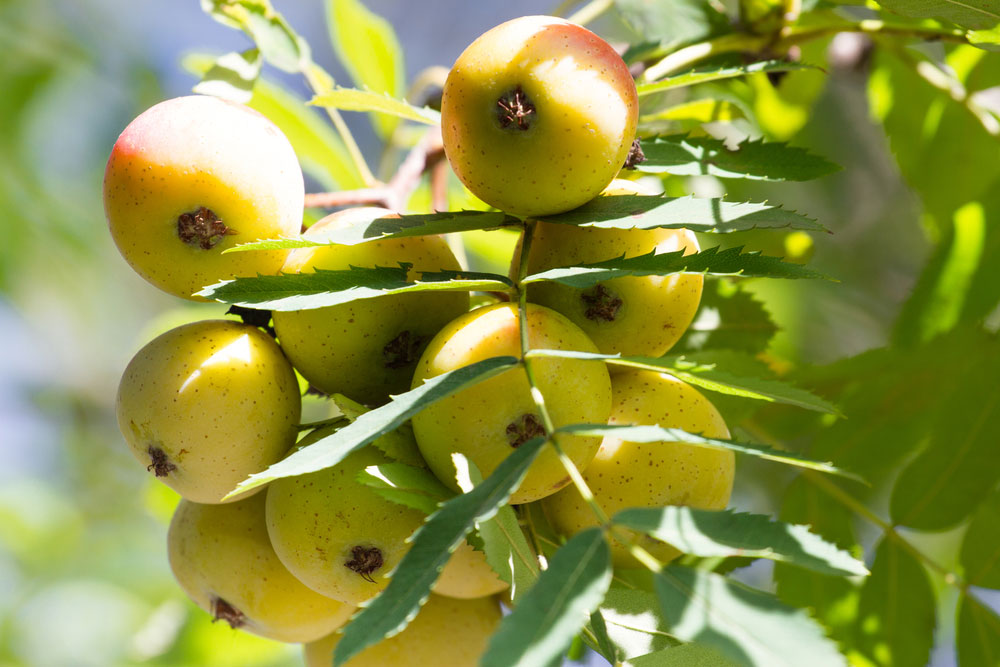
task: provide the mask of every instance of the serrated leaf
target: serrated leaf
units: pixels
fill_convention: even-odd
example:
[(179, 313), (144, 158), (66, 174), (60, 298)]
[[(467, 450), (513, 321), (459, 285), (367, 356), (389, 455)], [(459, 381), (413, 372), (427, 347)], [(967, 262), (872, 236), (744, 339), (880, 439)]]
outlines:
[(995, 0), (879, 0), (879, 4), (886, 9), (904, 16), (916, 18), (941, 18), (966, 28), (977, 29), (989, 29), (1000, 23), (1000, 7)]
[(889, 664), (900, 667), (922, 667), (929, 662), (936, 622), (934, 592), (924, 567), (909, 553), (889, 538), (884, 538), (877, 550), (871, 574), (862, 587), (857, 619), (857, 649), (878, 664)]
[(727, 659), (716, 650), (710, 647), (699, 644), (684, 644), (675, 647), (636, 657), (627, 661), (623, 667), (738, 667), (739, 663), (735, 663)]
[(649, 591), (612, 585), (607, 592), (600, 608), (609, 636), (625, 659), (658, 651), (665, 648), (677, 645), (678, 641), (670, 635), (666, 623), (659, 610), (659, 606), (655, 593)]
[(1000, 590), (1000, 514), (1000, 492), (994, 492), (979, 508), (973, 516), (962, 542), (960, 561), (964, 570), (966, 582), (970, 585)]
[(691, 137), (687, 135), (666, 135), (641, 140), (641, 146), (646, 160), (635, 167), (639, 171), (653, 173), (668, 173), (676, 175), (710, 175), (722, 178), (740, 178), (769, 181), (804, 181), (814, 179), (836, 172), (840, 167), (801, 148), (791, 147), (784, 143), (745, 140), (734, 150), (728, 149), (723, 141), (709, 137)]
[(641, 195), (613, 195), (597, 197), (574, 210), (541, 218), (546, 222), (612, 229), (632, 229), (685, 228), (693, 231), (724, 233), (754, 229), (790, 228), (817, 231), (827, 231), (813, 219), (795, 212), (758, 202), (733, 202), (719, 199)]
[[(357, 0), (327, 0), (327, 24), (332, 43), (339, 58), (350, 75), (356, 86), (393, 97), (400, 97), (404, 94), (405, 72), (402, 48), (391, 24), (382, 17), (372, 12)], [(380, 115), (372, 118), (376, 128), (382, 137), (388, 137), (397, 124), (397, 119)]]
[(316, 269), (312, 272), (241, 278), (223, 281), (199, 291), (198, 295), (225, 303), (242, 305), (273, 311), (290, 311), (312, 309), (337, 305), (357, 300), (396, 294), (432, 291), (509, 291), (513, 285), (507, 277), (494, 274), (455, 271), (419, 272), (420, 278), (414, 281), (407, 278), (413, 264), (400, 263), (399, 267), (353, 267), (347, 270), (332, 270)]
[(973, 595), (967, 593), (960, 598), (956, 641), (959, 667), (1000, 667), (1000, 617), (992, 609), (978, 601)]
[(428, 469), (396, 462), (367, 467), (358, 473), (359, 482), (376, 490), (380, 495), (392, 501), (424, 512), (429, 515), (436, 511), (441, 503), (455, 496), (455, 493), (445, 487)]
[(354, 422), (304, 449), (297, 451), (262, 472), (251, 475), (232, 492), (227, 497), (255, 488), (279, 478), (294, 476), (325, 469), (337, 464), (353, 451), (394, 430), (424, 408), (466, 388), (495, 376), (517, 365), (517, 359), (513, 357), (494, 357), (448, 372), (427, 380), (420, 386), (392, 398), (390, 402), (361, 415)]
[(546, 442), (544, 438), (535, 438), (519, 446), (496, 468), (493, 474), (471, 491), (449, 500), (420, 527), (411, 538), (411, 546), (395, 570), (388, 586), (344, 628), (334, 656), (334, 665), (341, 665), (361, 651), (385, 637), (400, 632), (416, 614), (430, 593), (431, 587), (453, 551), (478, 522), (487, 520), (507, 501)]
[(585, 625), (589, 616), (598, 606), (609, 586), (612, 578), (610, 549), (601, 528), (589, 528), (578, 533), (556, 552), (536, 583), (502, 621), (481, 661), (482, 667), (507, 667), (515, 665), (547, 665), (556, 659), (570, 643), (576, 633)]
[(1000, 347), (994, 342), (992, 349), (978, 359), (949, 390), (949, 394), (942, 405), (930, 433), (928, 447), (902, 471), (894, 487), (890, 503), (890, 512), (894, 523), (922, 530), (942, 530), (961, 522), (981, 503), (1000, 480), (1000, 466), (996, 465), (997, 435), (1000, 431), (1000, 385), (996, 382), (1000, 369)]
[(619, 512), (611, 519), (614, 523), (645, 533), (672, 545), (685, 553), (703, 557), (735, 557), (746, 556), (770, 559), (823, 573), (843, 576), (867, 575), (868, 571), (864, 564), (812, 532), (805, 526), (776, 521), (765, 515), (734, 512), (730, 510), (715, 511), (676, 506), (657, 508), (631, 508)]
[(799, 264), (788, 263), (777, 257), (766, 256), (757, 251), (742, 252), (743, 246), (721, 250), (718, 246), (685, 256), (684, 250), (657, 254), (653, 252), (632, 257), (623, 257), (569, 267), (555, 268), (527, 276), (521, 283), (526, 284), (548, 280), (581, 289), (587, 288), (607, 280), (630, 276), (665, 275), (675, 273), (694, 273), (716, 276), (732, 276), (795, 279), (830, 279)]
[(840, 469), (827, 462), (817, 461), (792, 452), (777, 450), (765, 445), (712, 438), (686, 432), (679, 429), (645, 425), (599, 425), (578, 424), (560, 427), (556, 431), (587, 436), (611, 436), (628, 442), (649, 443), (662, 441), (676, 442), (703, 447), (733, 451), (785, 464), (834, 474), (852, 478), (857, 477), (852, 473)]
[(432, 109), (424, 107), (416, 107), (402, 100), (397, 99), (386, 94), (363, 90), (339, 87), (331, 91), (323, 93), (314, 97), (308, 104), (349, 111), (368, 112), (374, 112), (431, 125), (436, 125), (440, 123), (440, 113)]
[(259, 241), (238, 245), (223, 252), (306, 248), (330, 245), (352, 245), (385, 239), (444, 234), (494, 228), (520, 223), (520, 221), (501, 212), (471, 211), (444, 212), (428, 214), (411, 214), (392, 217), (382, 217), (385, 212), (373, 208), (367, 218), (359, 211), (359, 221), (352, 225), (334, 229), (324, 229), (322, 239), (314, 239), (302, 237)]
[[(404, 424), (399, 427), (375, 440), (372, 444), (384, 453), (388, 458), (416, 467), (427, 467), (417, 445), (410, 424)], [(371, 410), (341, 394), (332, 394), (331, 399), (341, 413), (352, 422), (365, 413)]]
[(245, 104), (252, 99), (254, 86), (260, 74), (262, 62), (259, 50), (255, 48), (241, 52), (231, 52), (220, 56), (205, 73), (199, 83), (194, 86), (193, 92), (200, 94), (210, 95)]
[(655, 584), (662, 611), (674, 635), (681, 639), (711, 646), (728, 658), (740, 664), (756, 667), (842, 666), (847, 662), (838, 652), (835, 644), (824, 636), (821, 627), (800, 610), (788, 607), (772, 595), (748, 587), (716, 574), (670, 565), (656, 575)]
[(639, 97), (677, 88), (726, 79), (741, 77), (760, 72), (784, 72), (808, 69), (820, 69), (812, 65), (781, 60), (767, 60), (744, 65), (711, 69), (699, 69), (672, 76), (653, 82), (642, 83), (636, 86)]
[(706, 350), (725, 348), (756, 354), (764, 351), (778, 329), (763, 303), (746, 290), (735, 288), (727, 281), (705, 283), (699, 308), (692, 323), (672, 350), (677, 352)]

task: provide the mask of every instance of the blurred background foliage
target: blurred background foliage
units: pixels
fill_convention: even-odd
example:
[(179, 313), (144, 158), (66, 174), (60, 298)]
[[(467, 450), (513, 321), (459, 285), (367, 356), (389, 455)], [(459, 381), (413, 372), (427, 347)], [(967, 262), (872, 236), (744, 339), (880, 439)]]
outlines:
[[(921, 664), (954, 665), (957, 645), (971, 665), (989, 643), (964, 646), (955, 636), (958, 600), (972, 589), (979, 600), (963, 603), (962, 618), (997, 635), (996, 594), (973, 585), (996, 587), (997, 568), (976, 555), (996, 545), (997, 506), (997, 411), (983, 411), (997, 396), (1000, 281), (1000, 56), (973, 47), (833, 35), (802, 45), (801, 60), (824, 68), (703, 85), (645, 100), (658, 128), (792, 142), (837, 162), (844, 170), (808, 183), (722, 182), (710, 176), (665, 178), (666, 192), (772, 201), (817, 218), (833, 234), (743, 233), (720, 239), (804, 262), (839, 281), (717, 282), (707, 290), (704, 309), (682, 348), (723, 347), (753, 354), (739, 359), (770, 368), (839, 403), (848, 420), (726, 399), (718, 402), (739, 433), (801, 449), (863, 474), (873, 486), (816, 480), (777, 466), (742, 461), (733, 506), (802, 522), (864, 556), (877, 573), (865, 585), (759, 564), (738, 572), (740, 577), (815, 612), (858, 664)], [(104, 162), (117, 134), (138, 113), (159, 100), (187, 93), (197, 81), (181, 64), (182, 56), (246, 49), (246, 38), (210, 20), (194, 2), (0, 0), (0, 453), (0, 665), (296, 665), (298, 651), (213, 624), (175, 587), (167, 565), (163, 539), (176, 497), (141, 470), (124, 447), (112, 413), (115, 391), (124, 364), (155, 333), (189, 319), (222, 316), (221, 306), (181, 304), (149, 287), (124, 264), (106, 232), (100, 196)], [(342, 15), (327, 28), (325, 2), (277, 3), (313, 48), (313, 57), (340, 81), (359, 81), (401, 97), (417, 75), (434, 65), (447, 67), (476, 35), (507, 18), (555, 9), (539, 2), (476, 3), (369, 0), (366, 6), (395, 28), (403, 50), (350, 37), (349, 22), (361, 10), (356, 2), (327, 3)], [(590, 26), (612, 40), (678, 45), (730, 29), (719, 12), (684, 14), (692, 22), (681, 30), (646, 13), (651, 3), (622, 1)], [(312, 190), (357, 187), (338, 139), (320, 113), (309, 112), (298, 145)], [(382, 150), (385, 137), (406, 141), (393, 120), (348, 113), (348, 123), (379, 176), (390, 175), (400, 153)], [(254, 101), (277, 121), (282, 99), (309, 97), (302, 82), (268, 68)], [(471, 235), (470, 259), (495, 271), (508, 244)], [(767, 1), (744, 10), (761, 22), (771, 20)], [(919, 559), (891, 535), (902, 535), (941, 569)], [(955, 443), (965, 443), (970, 454), (955, 463)]]

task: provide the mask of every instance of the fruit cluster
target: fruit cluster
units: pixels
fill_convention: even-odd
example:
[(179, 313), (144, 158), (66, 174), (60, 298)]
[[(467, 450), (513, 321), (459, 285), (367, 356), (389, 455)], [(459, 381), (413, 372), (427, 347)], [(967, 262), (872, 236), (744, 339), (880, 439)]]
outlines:
[[(651, 357), (663, 356), (690, 324), (701, 297), (702, 275), (677, 274), (612, 279), (585, 289), (545, 282), (526, 285), (527, 306), (501, 300), (471, 309), (469, 292), (431, 290), (364, 298), (328, 307), (273, 312), (273, 330), (229, 320), (202, 321), (167, 331), (141, 349), (124, 372), (116, 404), (123, 436), (143, 466), (182, 496), (167, 535), (171, 567), (185, 592), (216, 619), (279, 641), (305, 643), (308, 664), (329, 664), (338, 628), (385, 587), (426, 513), (392, 501), (358, 479), (361, 471), (393, 460), (379, 441), (354, 451), (333, 467), (274, 481), (264, 491), (228, 496), (239, 483), (307, 444), (297, 441), (302, 401), (296, 371), (317, 391), (336, 397), (347, 418), (443, 374), (495, 356), (522, 358), (526, 348)], [(515, 285), (529, 272), (654, 252), (697, 251), (696, 238), (685, 230), (614, 230), (547, 222), (539, 217), (572, 209), (596, 197), (638, 192), (634, 183), (614, 180), (633, 146), (638, 108), (634, 82), (617, 52), (593, 34), (566, 21), (528, 16), (487, 31), (462, 54), (449, 75), (442, 99), (442, 131), (447, 158), (463, 183), (484, 202), (529, 222), (509, 274)], [(422, 271), (462, 270), (443, 236), (392, 237), (358, 244), (222, 254), (239, 242), (300, 235), (305, 186), (294, 152), (277, 126), (247, 107), (208, 97), (170, 99), (144, 112), (124, 130), (107, 162), (105, 208), (113, 238), (130, 266), (155, 286), (186, 299), (206, 285), (239, 276), (293, 274), (405, 265), (413, 279)], [(725, 438), (729, 434), (719, 413), (696, 390), (668, 376), (570, 356), (533, 357), (530, 378), (524, 363), (436, 402), (414, 415), (411, 426), (389, 435), (404, 439), (445, 486), (460, 492), (454, 455), (461, 453), (486, 477), (518, 446), (562, 426), (581, 423), (652, 424)], [(733, 453), (667, 442), (635, 443), (583, 435), (559, 435), (560, 451), (577, 467), (606, 513), (629, 506), (690, 505), (712, 509), (726, 506), (733, 482)], [(358, 655), (349, 664), (475, 664), (501, 619), (498, 594), (509, 589), (479, 549), (465, 542), (453, 553), (419, 615), (405, 631)], [(545, 447), (509, 501), (513, 506), (539, 502), (556, 532), (567, 537), (597, 522), (554, 448)], [(301, 234), (320, 245), (347, 227), (393, 211), (350, 209), (334, 213)], [(671, 546), (636, 535), (634, 541), (664, 561), (678, 555)], [(626, 545), (613, 544), (614, 561), (625, 568), (633, 564)]]

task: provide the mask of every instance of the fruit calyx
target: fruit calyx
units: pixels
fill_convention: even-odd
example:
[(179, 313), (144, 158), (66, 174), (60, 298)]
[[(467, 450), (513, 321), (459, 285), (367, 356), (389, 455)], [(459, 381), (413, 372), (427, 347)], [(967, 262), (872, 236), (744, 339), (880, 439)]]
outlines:
[(500, 126), (505, 129), (515, 125), (518, 130), (524, 131), (529, 129), (536, 111), (534, 106), (522, 89), (520, 84), (513, 89), (506, 92), (497, 99), (497, 115)]
[(543, 425), (535, 414), (527, 413), (522, 415), (506, 427), (506, 433), (511, 447), (516, 448), (535, 437), (545, 437), (547, 434)]
[(360, 575), (364, 580), (375, 583), (371, 575), (383, 565), (383, 557), (381, 551), (375, 547), (368, 547), (360, 545), (354, 545), (351, 550), (352, 558), (344, 563), (345, 567)]
[(624, 302), (614, 291), (608, 289), (602, 283), (580, 293), (580, 297), (586, 306), (585, 317), (590, 320), (614, 321)]
[(623, 167), (625, 169), (633, 169), (640, 164), (646, 161), (646, 158), (642, 149), (639, 139), (635, 139), (632, 144), (626, 157)]
[(156, 477), (164, 477), (176, 469), (176, 465), (171, 462), (164, 451), (161, 448), (150, 445), (147, 450), (150, 457), (151, 462), (147, 467), (147, 471), (153, 471)]
[(242, 611), (236, 608), (226, 601), (221, 598), (216, 597), (212, 599), (211, 608), (211, 613), (213, 617), (213, 622), (220, 620), (227, 622), (231, 628), (236, 629), (246, 625), (246, 618)]
[(205, 250), (210, 250), (221, 241), (224, 236), (237, 234), (237, 232), (225, 225), (221, 219), (211, 210), (202, 206), (194, 211), (183, 213), (177, 218), (177, 234), (181, 241), (189, 245), (196, 245)]
[(384, 367), (392, 369), (404, 368), (413, 364), (418, 360), (423, 342), (423, 338), (412, 333), (408, 330), (404, 330), (383, 347)]

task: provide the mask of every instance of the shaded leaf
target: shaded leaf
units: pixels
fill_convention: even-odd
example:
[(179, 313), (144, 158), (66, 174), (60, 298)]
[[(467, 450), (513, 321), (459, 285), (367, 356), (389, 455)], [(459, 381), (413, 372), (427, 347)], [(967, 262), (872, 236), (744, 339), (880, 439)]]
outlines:
[(646, 41), (659, 43), (660, 49), (671, 50), (681, 44), (698, 41), (712, 35), (729, 29), (727, 17), (710, 4), (700, 0), (661, 0), (654, 2), (643, 0), (615, 0), (615, 5), (623, 19)]
[(662, 611), (674, 635), (681, 639), (710, 646), (738, 664), (766, 667), (809, 665), (815, 667), (847, 664), (833, 642), (825, 637), (821, 628), (802, 611), (787, 606), (771, 595), (748, 587), (716, 574), (670, 565), (656, 575), (655, 584)]
[(411, 538), (411, 546), (394, 572), (388, 586), (345, 627), (335, 651), (335, 665), (342, 665), (356, 654), (387, 636), (400, 632), (416, 614), (430, 593), (431, 587), (453, 551), (478, 522), (490, 518), (509, 498), (546, 442), (543, 438), (535, 438), (519, 446), (497, 467), (492, 475), (469, 492), (449, 500), (420, 527)]
[(589, 528), (578, 533), (556, 552), (534, 586), (521, 599), (510, 614), (506, 616), (493, 636), (480, 664), (484, 667), (505, 667), (511, 665), (546, 665), (557, 659), (599, 604), (608, 588), (612, 577), (610, 549), (601, 528)]
[(418, 387), (395, 397), (388, 403), (363, 414), (347, 426), (303, 449), (297, 451), (260, 473), (252, 475), (228, 495), (235, 495), (282, 477), (294, 476), (325, 469), (337, 464), (353, 451), (371, 442), (397, 428), (424, 408), (463, 389), (493, 377), (517, 365), (517, 359), (513, 357), (495, 357), (431, 378)]
[(629, 588), (613, 585), (607, 592), (600, 608), (610, 638), (625, 659), (647, 654), (677, 645), (678, 641), (670, 635), (668, 627), (659, 610), (659, 605), (655, 593), (641, 589)]
[(766, 60), (744, 65), (726, 67), (715, 69), (699, 69), (668, 77), (655, 82), (637, 84), (637, 93), (642, 96), (677, 88), (715, 81), (745, 76), (759, 72), (784, 72), (807, 69), (819, 69), (811, 65), (781, 60)]
[(316, 96), (309, 103), (313, 105), (334, 108), (347, 111), (374, 112), (431, 125), (436, 125), (440, 123), (440, 113), (432, 109), (416, 107), (386, 94), (369, 91), (339, 87), (335, 89)]
[(749, 292), (732, 286), (728, 281), (719, 280), (705, 284), (699, 308), (692, 323), (672, 350), (676, 352), (726, 348), (754, 354), (764, 351), (778, 328), (764, 304)]
[(1000, 616), (989, 607), (981, 603), (972, 594), (966, 594), (959, 601), (958, 621), (956, 638), (959, 667), (1000, 667)]
[(388, 295), (430, 291), (508, 291), (513, 286), (509, 279), (501, 275), (458, 271), (420, 272), (420, 279), (414, 281), (407, 279), (412, 264), (400, 263), (399, 267), (353, 267), (347, 270), (316, 269), (312, 272), (238, 278), (221, 282), (203, 289), (198, 295), (226, 303), (243, 305), (273, 311), (289, 311), (319, 308)]
[[(417, 445), (410, 424), (404, 424), (399, 427), (375, 440), (372, 445), (378, 448), (389, 458), (416, 467), (427, 467)], [(371, 410), (341, 394), (332, 394), (331, 400), (345, 417), (352, 422), (362, 415)]]
[(657, 508), (630, 508), (617, 513), (612, 519), (614, 523), (648, 534), (673, 546), (686, 553), (702, 557), (729, 557), (750, 556), (780, 561), (826, 574), (846, 576), (869, 574), (864, 564), (809, 530), (806, 526), (783, 523), (761, 514), (737, 513), (730, 510), (715, 511), (676, 506)]
[(961, 550), (960, 561), (964, 570), (966, 582), (971, 585), (1000, 590), (1000, 525), (1000, 492), (995, 491), (979, 508), (973, 517), (963, 539)]
[(818, 231), (826, 230), (814, 220), (796, 212), (758, 202), (733, 202), (717, 199), (686, 197), (673, 197), (628, 194), (600, 196), (574, 210), (541, 218), (546, 222), (618, 229), (686, 228), (698, 232), (717, 232), (721, 233), (757, 229), (791, 228)]
[(231, 52), (220, 56), (210, 68), (206, 71), (201, 80), (193, 89), (195, 93), (215, 96), (244, 104), (249, 102), (253, 96), (253, 88), (260, 74), (262, 63), (259, 50), (255, 48), (241, 52)]
[(715, 649), (701, 644), (684, 644), (679, 646), (630, 659), (625, 663), (625, 667), (737, 667), (738, 664), (727, 659)]
[(917, 18), (941, 18), (966, 28), (977, 29), (988, 29), (1000, 24), (1000, 7), (995, 0), (879, 0), (879, 4), (884, 8), (902, 15)]
[(359, 482), (374, 489), (383, 497), (389, 500), (421, 511), (429, 515), (436, 511), (441, 503), (455, 496), (455, 493), (446, 487), (428, 469), (396, 462), (373, 466), (369, 466), (358, 473)]

